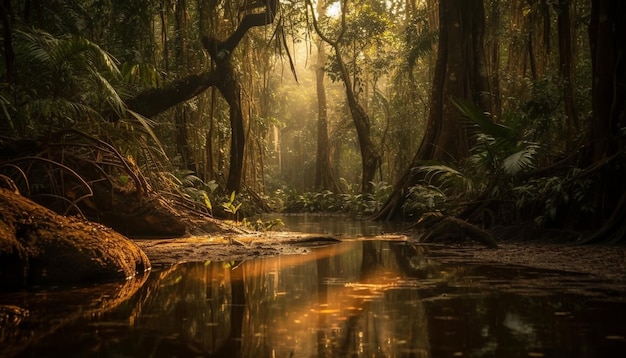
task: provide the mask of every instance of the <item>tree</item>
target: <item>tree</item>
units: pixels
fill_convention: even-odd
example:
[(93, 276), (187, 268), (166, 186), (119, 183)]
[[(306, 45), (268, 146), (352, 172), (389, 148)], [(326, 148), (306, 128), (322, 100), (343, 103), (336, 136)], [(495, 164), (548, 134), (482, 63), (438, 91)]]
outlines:
[(362, 162), (362, 175), (361, 188), (362, 192), (367, 193), (373, 191), (372, 182), (381, 164), (381, 156), (372, 139), (371, 132), (371, 120), (365, 109), (358, 100), (354, 89), (354, 85), (351, 74), (347, 66), (343, 56), (342, 42), (347, 30), (346, 20), (347, 0), (342, 1), (341, 21), (338, 35), (333, 39), (323, 33), (318, 23), (312, 4), (307, 0), (309, 6), (313, 15), (313, 22), (315, 30), (318, 36), (333, 49), (339, 72), (339, 76), (344, 84), (345, 88), (346, 98), (357, 133)]
[(567, 137), (568, 141), (572, 138), (572, 131), (580, 129), (575, 103), (574, 90), (575, 92), (574, 78), (573, 49), (571, 27), (571, 0), (559, 0), (557, 5), (558, 15), (559, 53), (559, 72), (561, 77), (563, 89), (563, 96), (565, 105)]
[(210, 55), (215, 67), (213, 71), (190, 75), (175, 81), (161, 88), (155, 88), (139, 94), (127, 101), (128, 107), (132, 110), (148, 117), (158, 114), (173, 106), (195, 97), (210, 87), (216, 86), (230, 107), (231, 140), (229, 173), (226, 185), (226, 192), (240, 191), (243, 170), (245, 142), (244, 119), (241, 104), (241, 90), (237, 74), (231, 60), (231, 55), (248, 30), (254, 27), (270, 25), (275, 19), (278, 9), (278, 0), (267, 0), (250, 3), (240, 11), (247, 12), (262, 8), (263, 12), (253, 12), (245, 15), (233, 33), (223, 41), (205, 36), (202, 40), (203, 45)]
[(587, 175), (595, 175), (596, 183), (594, 188), (595, 222), (599, 230), (589, 237), (586, 241), (623, 241), (626, 230), (626, 171), (624, 163), (626, 116), (626, 64), (623, 57), (626, 52), (626, 45), (623, 40), (626, 36), (626, 3), (619, 0), (592, 0), (591, 23), (589, 27), (593, 79), (592, 88), (592, 102), (593, 110), (591, 130), (592, 149), (591, 162), (586, 170)]
[(325, 43), (321, 40), (317, 42), (318, 53), (317, 58), (317, 67), (315, 71), (316, 79), (316, 88), (318, 104), (317, 142), (316, 166), (315, 173), (315, 186), (317, 190), (326, 190), (337, 191), (337, 185), (334, 179), (330, 158), (330, 145), (328, 133), (328, 112), (326, 100), (326, 90), (324, 86), (325, 71), (323, 67), (326, 59), (325, 47)]
[[(328, 133), (328, 112), (326, 100), (326, 90), (324, 86), (325, 72), (324, 68), (327, 57), (325, 43), (322, 39), (317, 41), (317, 60), (315, 72), (318, 107), (317, 140), (316, 168), (315, 171), (315, 188), (318, 190), (326, 190), (337, 191), (338, 186), (333, 177), (333, 173), (330, 160), (330, 145)], [(324, 9), (323, 1), (319, 0), (317, 4), (317, 12), (321, 14)]]
[(397, 219), (401, 217), (401, 208), (404, 202), (406, 191), (421, 179), (421, 174), (416, 170), (423, 162), (434, 160), (444, 162), (459, 161), (468, 155), (472, 140), (467, 126), (462, 122), (460, 113), (450, 100), (457, 98), (463, 98), (479, 104), (481, 108), (491, 109), (489, 90), (483, 50), (484, 12), (482, 0), (441, 0), (439, 4), (439, 42), (430, 101), (430, 109), (425, 133), (420, 146), (405, 174), (396, 185), (392, 194), (376, 217), (380, 219)]

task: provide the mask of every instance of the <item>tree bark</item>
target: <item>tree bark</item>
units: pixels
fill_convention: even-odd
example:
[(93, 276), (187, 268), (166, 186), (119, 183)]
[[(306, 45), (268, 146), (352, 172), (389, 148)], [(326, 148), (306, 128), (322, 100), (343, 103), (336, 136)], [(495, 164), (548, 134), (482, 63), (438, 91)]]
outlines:
[(485, 18), (482, 0), (441, 0), (439, 6), (439, 43), (430, 102), (430, 110), (424, 137), (411, 165), (398, 183), (376, 218), (386, 220), (402, 218), (402, 208), (407, 190), (421, 180), (421, 174), (416, 169), (425, 161), (451, 162), (466, 158), (472, 143), (472, 139), (467, 127), (462, 122), (460, 113), (450, 100), (454, 98), (466, 98), (478, 104), (484, 109), (491, 109), (489, 89), (483, 45), (484, 22)]
[[(591, 20), (589, 31), (592, 60), (592, 108), (593, 112), (591, 137), (592, 141), (592, 162), (589, 167), (599, 166), (603, 169), (598, 172), (594, 189), (595, 213), (595, 223), (601, 229), (590, 237), (587, 241), (606, 241), (623, 240), (626, 232), (626, 170), (623, 164), (626, 142), (621, 131), (626, 125), (626, 66), (624, 55), (626, 51), (624, 40), (626, 36), (626, 2), (619, 0), (593, 0)], [(617, 163), (613, 160), (617, 155), (621, 161)]]
[(335, 49), (336, 59), (340, 68), (340, 74), (345, 86), (348, 105), (357, 133), (362, 162), (362, 174), (361, 191), (364, 193), (371, 193), (373, 188), (372, 182), (381, 163), (381, 158), (371, 138), (371, 124), (370, 119), (363, 106), (359, 103), (353, 90), (349, 72), (342, 57), (338, 43), (331, 46)]
[[(366, 111), (359, 102), (353, 88), (353, 82), (341, 53), (341, 49), (340, 42), (346, 30), (345, 15), (345, 2), (342, 9), (342, 20), (341, 18), (342, 30), (335, 40), (331, 39), (323, 34), (319, 27), (315, 15), (313, 18), (314, 27), (319, 37), (333, 48), (339, 68), (340, 76), (345, 87), (346, 97), (351, 114), (357, 133), (361, 155), (362, 163), (362, 174), (361, 191), (365, 193), (371, 193), (373, 189), (372, 181), (374, 180), (377, 171), (381, 164), (381, 156), (371, 138), (371, 126), (370, 119)], [(307, 1), (312, 13), (313, 13), (312, 5)]]
[(324, 68), (326, 60), (326, 53), (325, 44), (321, 39), (318, 43), (317, 65), (316, 72), (316, 88), (318, 104), (317, 142), (316, 168), (315, 173), (315, 188), (318, 190), (326, 190), (337, 191), (337, 186), (333, 178), (332, 169), (330, 163), (330, 144), (328, 134), (328, 121), (326, 95), (324, 84), (325, 73)]
[[(202, 42), (215, 64), (215, 71), (191, 75), (173, 82), (162, 88), (148, 90), (127, 101), (127, 105), (129, 109), (147, 117), (151, 117), (187, 100), (192, 99), (213, 85), (218, 89), (230, 107), (231, 137), (229, 174), (225, 188), (229, 192), (239, 192), (241, 187), (245, 146), (244, 119), (241, 107), (240, 87), (236, 73), (231, 62), (231, 54), (250, 28), (268, 25), (274, 21), (278, 8), (278, 0), (267, 0), (259, 3), (266, 7), (264, 12), (245, 15), (234, 32), (224, 42), (213, 38), (203, 37)], [(110, 120), (118, 120), (111, 115)]]
[[(129, 109), (146, 117), (153, 117), (176, 105), (184, 102), (197, 96), (212, 86), (216, 85), (215, 72), (207, 72), (205, 73), (189, 75), (183, 78), (173, 81), (164, 87), (151, 89), (145, 91), (130, 99), (126, 100), (126, 104)], [(113, 121), (120, 119), (115, 117), (108, 117)]]
[(571, 0), (560, 0), (558, 4), (558, 17), (559, 59), (559, 70), (563, 87), (563, 94), (566, 116), (566, 130), (568, 147), (569, 149), (574, 130), (578, 131), (579, 127), (579, 123), (575, 104), (574, 91), (573, 54), (572, 44), (571, 23), (571, 18), (570, 14), (571, 4)]
[(0, 5), (0, 15), (2, 19), (3, 31), (3, 40), (6, 70), (6, 81), (10, 84), (15, 84), (16, 78), (15, 55), (13, 49), (12, 33), (13, 11), (11, 5), (11, 1), (5, 0)]
[[(6, 71), (6, 81), (10, 86), (16, 83), (17, 71), (15, 61), (15, 56), (13, 48), (12, 32), (13, 12), (11, 5), (11, 1), (5, 0), (0, 3), (0, 13), (3, 29), (3, 42)], [(3, 114), (4, 115), (0, 115), (0, 129), (5, 132), (9, 132), (13, 126), (10, 118)]]

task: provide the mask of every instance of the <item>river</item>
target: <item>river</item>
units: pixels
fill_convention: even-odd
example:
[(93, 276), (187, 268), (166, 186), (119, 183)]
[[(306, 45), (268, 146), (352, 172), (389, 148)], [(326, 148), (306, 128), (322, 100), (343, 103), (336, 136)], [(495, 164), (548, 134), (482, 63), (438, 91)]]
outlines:
[[(0, 356), (47, 357), (438, 357), (626, 357), (626, 302), (623, 291), (611, 288), (609, 283), (571, 272), (531, 269), (522, 266), (477, 264), (442, 260), (441, 247), (382, 241), (368, 236), (387, 229), (366, 224), (368, 232), (343, 230), (340, 226), (332, 227), (330, 233), (346, 235), (345, 242), (315, 248), (303, 255), (287, 255), (236, 262), (190, 262), (154, 270), (148, 275), (125, 283), (71, 288), (43, 288), (0, 295), (4, 311), (0, 323)], [(363, 223), (351, 222), (347, 225), (360, 227)], [(314, 225), (308, 231), (320, 231)]]

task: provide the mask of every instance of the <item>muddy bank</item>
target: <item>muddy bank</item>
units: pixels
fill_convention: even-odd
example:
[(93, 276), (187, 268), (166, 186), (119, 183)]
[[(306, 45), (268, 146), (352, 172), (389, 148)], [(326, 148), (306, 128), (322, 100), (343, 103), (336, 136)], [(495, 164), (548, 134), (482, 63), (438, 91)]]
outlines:
[(594, 245), (573, 245), (549, 243), (499, 243), (499, 249), (489, 249), (470, 246), (439, 246), (438, 250), (432, 250), (432, 255), (450, 262), (478, 263), (508, 265), (585, 274), (608, 280), (621, 281), (626, 282), (626, 247), (622, 246)]
[[(626, 246), (616, 246), (588, 245), (582, 246), (547, 243), (514, 243), (500, 242), (497, 250), (475, 245), (448, 245), (430, 244), (425, 246), (430, 248), (427, 255), (444, 262), (471, 263), (491, 265), (513, 265), (522, 267), (578, 273), (617, 282), (626, 282)], [(331, 245), (342, 241), (341, 237), (285, 232), (229, 236), (202, 236), (176, 239), (154, 240), (136, 240), (137, 245), (146, 253), (153, 265), (170, 265), (182, 262), (213, 261), (239, 261), (262, 257), (281, 255), (303, 254), (318, 246)], [(366, 238), (370, 240), (382, 240), (405, 241), (412, 244), (421, 245), (415, 237), (400, 235), (380, 235)]]
[[(294, 232), (271, 232), (265, 233), (230, 235), (195, 236), (193, 237), (156, 240), (135, 240), (136, 244), (146, 253), (154, 266), (170, 265), (182, 262), (227, 261), (239, 261), (262, 257), (281, 255), (302, 254), (309, 252), (311, 248), (341, 242), (340, 238), (332, 236), (300, 233)], [(405, 236), (381, 236), (380, 239), (389, 240), (405, 240)]]

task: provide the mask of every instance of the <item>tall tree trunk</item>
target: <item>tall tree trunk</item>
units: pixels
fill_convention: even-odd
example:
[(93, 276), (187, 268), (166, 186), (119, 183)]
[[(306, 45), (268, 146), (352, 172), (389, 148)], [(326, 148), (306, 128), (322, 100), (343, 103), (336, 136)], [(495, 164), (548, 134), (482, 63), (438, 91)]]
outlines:
[(318, 190), (326, 190), (337, 191), (337, 186), (333, 178), (330, 157), (330, 144), (328, 134), (328, 123), (326, 93), (324, 83), (325, 74), (324, 67), (327, 58), (324, 42), (320, 40), (317, 44), (318, 52), (317, 56), (316, 81), (316, 86), (318, 105), (317, 142), (316, 168), (315, 171), (315, 188)]
[(376, 148), (371, 138), (371, 124), (370, 119), (363, 106), (359, 103), (355, 93), (352, 87), (352, 83), (349, 72), (342, 57), (340, 49), (337, 43), (331, 45), (334, 48), (336, 57), (340, 70), (340, 74), (345, 86), (347, 101), (356, 130), (361, 154), (362, 164), (362, 175), (361, 190), (365, 193), (371, 193), (373, 189), (372, 183), (375, 177), (377, 171), (381, 164), (381, 157)]
[(500, 48), (501, 44), (500, 40), (501, 32), (501, 11), (500, 0), (493, 0), (490, 5), (488, 17), (489, 21), (487, 33), (489, 33), (489, 37), (486, 45), (487, 49), (486, 54), (487, 66), (489, 75), (490, 83), (489, 85), (493, 94), (492, 99), (491, 114), (494, 121), (498, 122), (501, 120), (502, 102), (500, 87)]
[(422, 162), (434, 160), (444, 162), (456, 161), (465, 158), (468, 154), (472, 141), (468, 130), (461, 120), (461, 116), (457, 108), (450, 101), (454, 98), (465, 98), (477, 103), (484, 109), (490, 109), (491, 94), (489, 90), (483, 44), (485, 18), (482, 0), (440, 0), (439, 43), (430, 102), (430, 110), (425, 135), (409, 169), (395, 187), (394, 191), (375, 218), (382, 219), (398, 219), (401, 215), (406, 191), (421, 180), (419, 172), (415, 170)]
[(177, 149), (179, 154), (181, 158), (181, 164), (183, 168), (188, 169), (194, 170), (192, 163), (193, 163), (191, 149), (189, 143), (189, 138), (187, 130), (188, 116), (185, 106), (181, 106), (176, 108), (174, 115), (175, 129), (175, 137)]
[(450, 100), (455, 97), (469, 99), (480, 105), (484, 109), (491, 109), (490, 96), (483, 45), (484, 23), (484, 10), (481, 0), (441, 0), (440, 5), (440, 31), (439, 46), (431, 97), (431, 103), (426, 134), (416, 156), (418, 160), (456, 161), (465, 158), (469, 151), (471, 140), (467, 127), (462, 123), (460, 113)]
[(231, 128), (230, 157), (229, 172), (226, 187), (226, 192), (239, 192), (240, 190), (243, 171), (245, 143), (244, 125), (244, 121), (241, 103), (241, 90), (235, 74), (234, 70), (230, 61), (218, 61), (216, 68), (217, 75), (216, 86), (230, 107), (229, 115)]
[[(192, 163), (194, 163), (193, 156), (193, 152), (189, 142), (188, 127), (189, 115), (184, 106), (179, 106), (174, 113), (175, 131), (175, 135), (178, 152), (181, 158), (183, 168), (194, 170)], [(188, 20), (185, 0), (178, 0), (175, 9), (176, 28), (175, 47), (175, 59), (177, 64), (177, 68), (187, 69), (187, 47), (186, 30), (188, 26)]]
[(6, 71), (6, 81), (10, 84), (15, 84), (16, 78), (15, 55), (13, 49), (12, 32), (13, 12), (10, 0), (3, 0), (0, 4), (0, 15), (2, 19), (3, 33), (3, 42)]
[(215, 115), (217, 111), (216, 93), (216, 89), (212, 87), (210, 98), (209, 123), (209, 127), (206, 133), (205, 148), (206, 163), (205, 168), (205, 176), (204, 174), (205, 181), (213, 180), (216, 179), (216, 172), (214, 150), (213, 144), (214, 134), (216, 132), (214, 128), (216, 120)]
[[(9, 86), (14, 85), (16, 81), (17, 73), (15, 62), (15, 56), (13, 48), (12, 33), (13, 12), (10, 0), (3, 0), (0, 4), (0, 13), (3, 29), (3, 46), (6, 70), (6, 80)], [(10, 118), (3, 113), (0, 117), (0, 130), (7, 133), (11, 130), (13, 126)]]
[[(345, 87), (346, 98), (357, 133), (362, 162), (362, 175), (361, 190), (365, 193), (370, 193), (373, 189), (372, 183), (375, 177), (377, 171), (381, 164), (381, 156), (371, 138), (371, 126), (370, 119), (366, 111), (359, 102), (353, 88), (353, 81), (342, 56), (340, 42), (346, 30), (345, 15), (346, 8), (345, 1), (342, 4), (341, 25), (342, 29), (336, 40), (333, 40), (323, 34), (318, 25), (316, 17), (313, 17), (313, 21), (316, 32), (321, 39), (332, 47), (335, 53), (337, 63), (339, 67), (340, 76)], [(311, 3), (307, 1), (307, 3), (311, 8), (311, 12), (314, 13)]]
[(571, 0), (560, 0), (558, 4), (558, 18), (559, 50), (559, 70), (563, 87), (563, 95), (565, 106), (566, 120), (567, 148), (571, 147), (571, 142), (574, 130), (578, 131), (579, 125), (575, 102), (574, 93), (573, 52), (571, 28), (571, 18), (570, 14), (571, 8)]
[(597, 168), (595, 191), (595, 218), (600, 230), (590, 237), (588, 241), (623, 241), (626, 233), (626, 170), (624, 164), (624, 154), (626, 143), (622, 131), (626, 126), (626, 64), (625, 60), (626, 48), (626, 3), (622, 0), (592, 0), (592, 15), (589, 30), (592, 60), (592, 107), (593, 111), (591, 136), (593, 145), (592, 162), (589, 168)]

